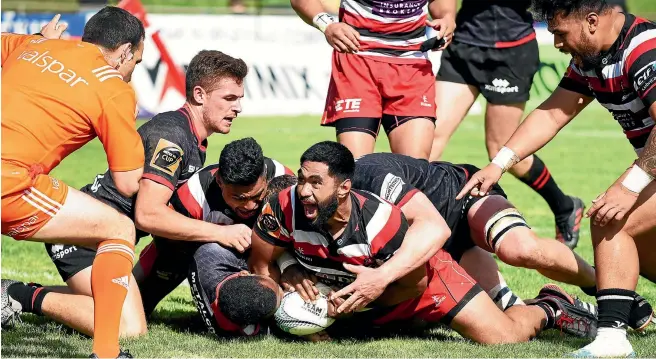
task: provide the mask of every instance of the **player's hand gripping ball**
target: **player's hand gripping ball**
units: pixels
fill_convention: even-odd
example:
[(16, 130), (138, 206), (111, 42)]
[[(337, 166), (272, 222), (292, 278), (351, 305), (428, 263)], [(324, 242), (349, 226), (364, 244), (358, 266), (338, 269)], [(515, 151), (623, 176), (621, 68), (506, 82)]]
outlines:
[(304, 336), (320, 332), (332, 325), (335, 319), (329, 316), (329, 300), (327, 295), (331, 292), (331, 288), (321, 283), (315, 283), (320, 292), (315, 302), (305, 302), (298, 292), (287, 292), (283, 297), (279, 307), (274, 316), (277, 325), (284, 331), (297, 336)]

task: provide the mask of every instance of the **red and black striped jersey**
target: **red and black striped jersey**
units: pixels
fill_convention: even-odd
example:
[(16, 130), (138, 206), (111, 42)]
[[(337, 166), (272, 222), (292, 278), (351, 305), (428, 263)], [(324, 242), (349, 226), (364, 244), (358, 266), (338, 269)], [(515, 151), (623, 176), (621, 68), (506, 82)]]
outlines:
[(297, 195), (296, 185), (281, 191), (278, 195), (273, 197), (264, 206), (253, 229), (259, 237), (274, 245), (293, 249), (296, 259), (307, 269), (312, 272), (326, 284), (342, 287), (354, 280), (356, 275), (345, 270), (342, 263), (372, 267), (378, 267), (394, 255), (401, 245), (408, 228), (407, 220), (398, 207), (369, 192), (351, 189), (350, 197), (352, 208), (348, 223), (339, 238), (334, 238), (329, 234), (314, 227), (305, 216), (302, 203)]
[[(251, 226), (254, 224), (255, 218), (245, 220), (236, 215), (232, 209), (227, 205), (222, 195), (221, 189), (216, 180), (215, 173), (219, 169), (218, 164), (212, 164), (200, 170), (174, 192), (170, 200), (170, 204), (174, 210), (188, 217), (216, 224), (229, 225), (237, 223), (242, 223)], [(278, 161), (265, 157), (266, 174), (267, 182), (275, 177), (287, 174), (293, 175), (292, 171)]]
[(391, 1), (375, 0), (342, 0), (339, 15), (340, 22), (344, 22), (354, 28), (360, 35), (360, 50), (357, 55), (375, 56), (379, 59), (395, 62), (419, 61), (423, 62), (428, 61), (427, 54), (419, 50), (422, 42), (426, 41), (426, 27), (425, 23), (428, 13), (428, 0), (395, 0)]
[(639, 155), (643, 148), (654, 125), (654, 121), (649, 114), (649, 108), (656, 100), (656, 23), (630, 14), (626, 14), (625, 22), (618, 38), (607, 53), (601, 54), (602, 64), (594, 69), (584, 69), (571, 63), (559, 86), (565, 89), (596, 98), (598, 102), (610, 112), (623, 129), (626, 136)]

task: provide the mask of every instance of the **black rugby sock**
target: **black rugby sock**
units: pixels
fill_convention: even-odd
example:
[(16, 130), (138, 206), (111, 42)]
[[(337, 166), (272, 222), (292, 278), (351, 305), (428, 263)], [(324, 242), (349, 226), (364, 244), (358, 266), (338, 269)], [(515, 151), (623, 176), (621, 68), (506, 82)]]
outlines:
[(548, 204), (555, 216), (557, 221), (566, 220), (569, 216), (574, 208), (574, 204), (571, 198), (563, 193), (556, 183), (545, 164), (537, 155), (533, 155), (533, 163), (526, 175), (519, 179), (526, 184), (539, 194)]
[(43, 315), (41, 308), (44, 298), (51, 291), (43, 287), (29, 285), (22, 283), (14, 283), (6, 289), (9, 296), (21, 304), (23, 312), (31, 313), (39, 315)]
[(598, 328), (608, 328), (625, 329), (629, 321), (629, 318), (636, 294), (634, 291), (622, 289), (606, 289), (597, 291), (598, 313)]

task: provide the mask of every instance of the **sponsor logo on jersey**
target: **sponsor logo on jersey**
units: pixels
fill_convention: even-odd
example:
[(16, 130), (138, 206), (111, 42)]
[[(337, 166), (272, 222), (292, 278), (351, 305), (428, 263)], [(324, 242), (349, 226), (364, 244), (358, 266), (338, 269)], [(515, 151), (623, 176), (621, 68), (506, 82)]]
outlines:
[(639, 94), (643, 94), (656, 83), (656, 61), (652, 61), (637, 72), (634, 77), (634, 86), (635, 90), (639, 92)]
[(78, 76), (76, 72), (69, 68), (49, 54), (49, 51), (40, 52), (33, 50), (25, 50), (16, 59), (25, 61), (41, 69), (40, 73), (49, 73), (57, 75), (59, 79), (73, 87), (81, 83), (88, 86), (88, 82), (81, 76)]
[(380, 196), (389, 202), (396, 203), (399, 196), (402, 190), (402, 186), (405, 184), (401, 178), (395, 175), (389, 173), (385, 176), (380, 192)]
[(160, 138), (149, 165), (169, 175), (174, 175), (178, 168), (184, 154), (183, 150), (176, 144), (163, 138)]
[(509, 87), (511, 86), (508, 80), (495, 78), (491, 85), (487, 84), (485, 86), (485, 90), (491, 91), (504, 94), (505, 93), (515, 93), (519, 92), (518, 86)]

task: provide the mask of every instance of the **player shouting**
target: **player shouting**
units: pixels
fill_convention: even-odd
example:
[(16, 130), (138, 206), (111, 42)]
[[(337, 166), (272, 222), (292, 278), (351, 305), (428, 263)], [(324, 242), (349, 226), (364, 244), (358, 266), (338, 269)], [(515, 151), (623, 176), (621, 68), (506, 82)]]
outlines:
[[(350, 313), (363, 308), (373, 302), (372, 309), (362, 314), (372, 318), (375, 325), (417, 318), (429, 322), (442, 322), (452, 327), (464, 336), (481, 343), (505, 343), (526, 341), (544, 329), (557, 327), (574, 335), (587, 336), (594, 330), (596, 319), (592, 313), (575, 304), (571, 297), (555, 286), (545, 287), (535, 301), (525, 306), (515, 306), (504, 312), (498, 309), (475, 281), (443, 250), (434, 248), (418, 253), (414, 249), (417, 242), (409, 230), (410, 225), (399, 208), (371, 193), (351, 188), (356, 164), (352, 155), (345, 146), (334, 142), (322, 142), (310, 147), (302, 156), (297, 185), (273, 195), (264, 207), (253, 230), (251, 258), (249, 264), (254, 273), (269, 276), (278, 280), (275, 261), (288, 248), (302, 265), (326, 284), (340, 288), (331, 298), (338, 303), (337, 313)], [(379, 286), (354, 288), (350, 283), (365, 277), (371, 279), (370, 283), (383, 283), (381, 292)], [(352, 294), (345, 300), (339, 298), (347, 294)]]

